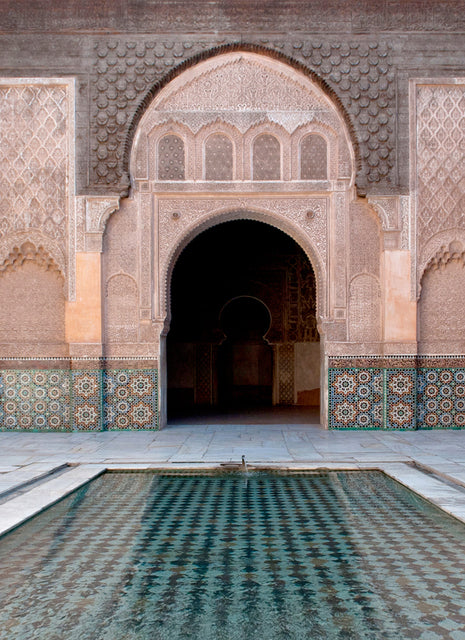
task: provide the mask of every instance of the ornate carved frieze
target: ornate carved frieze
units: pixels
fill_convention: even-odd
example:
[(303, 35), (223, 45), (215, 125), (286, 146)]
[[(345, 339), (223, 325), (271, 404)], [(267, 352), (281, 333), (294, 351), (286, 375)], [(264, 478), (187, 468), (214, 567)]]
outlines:
[[(305, 0), (289, 0), (271, 5), (259, 3), (255, 4), (252, 12), (248, 1), (224, 2), (157, 1), (149, 4), (140, 1), (112, 2), (97, 5), (89, 2), (73, 2), (65, 7), (60, 0), (49, 0), (37, 3), (32, 11), (25, 0), (0, 5), (0, 22), (5, 33), (31, 32), (36, 33), (39, 25), (42, 31), (56, 33), (74, 31), (80, 32), (105, 31), (136, 33), (210, 33), (214, 30), (219, 33), (234, 34), (249, 32), (258, 33), (262, 37), (271, 32), (287, 33), (306, 32), (325, 34), (329, 31), (333, 33), (370, 33), (383, 31), (408, 32), (424, 31), (453, 33), (465, 31), (465, 0), (441, 2), (437, 0), (392, 0), (345, 2), (338, 0)], [(46, 21), (40, 12), (40, 7), (47, 7)]]
[(119, 209), (119, 197), (84, 196), (76, 199), (76, 207), (77, 251), (95, 251), (100, 252), (102, 249), (102, 239), (106, 223), (112, 213)]
[(450, 262), (457, 262), (464, 266), (465, 266), (465, 247), (460, 241), (452, 241), (447, 247), (443, 245), (430, 260), (427, 265), (425, 271), (432, 270), (442, 269)]
[[(302, 40), (284, 44), (279, 41), (268, 40), (264, 43), (244, 45), (244, 49), (264, 51), (263, 45), (300, 62), (320, 77), (332, 88), (346, 110), (355, 129), (361, 160), (356, 183), (363, 189), (371, 183), (385, 184), (390, 188), (393, 181), (395, 116), (395, 76), (390, 59), (390, 46), (382, 42), (361, 43), (363, 42)], [(130, 41), (109, 39), (99, 41), (95, 46), (95, 58), (92, 81), (91, 168), (91, 182), (108, 190), (126, 190), (128, 184), (125, 148), (131, 126), (137, 111), (143, 108), (141, 102), (151, 88), (158, 83), (178, 65), (212, 47), (215, 43), (144, 40), (136, 39)], [(262, 109), (266, 114), (266, 104), (275, 94), (265, 83), (261, 86), (256, 77), (255, 85), (251, 77), (249, 87), (223, 81), (217, 85), (210, 102), (198, 93), (198, 86), (193, 86), (181, 105), (167, 97), (165, 113), (157, 116), (166, 120), (166, 113), (175, 115), (180, 109), (186, 111), (186, 105), (219, 104), (228, 99), (230, 92), (237, 92), (235, 113), (227, 115), (229, 123), (239, 128), (243, 127), (244, 115), (261, 95)], [(288, 78), (280, 80), (276, 77), (280, 87), (279, 95), (286, 106), (284, 117), (275, 109), (275, 117), (289, 130), (298, 127), (303, 115), (296, 107), (290, 114), (289, 104), (296, 104), (299, 87)], [(202, 109), (190, 108), (193, 113), (190, 125), (194, 131), (207, 123)], [(323, 122), (330, 116), (321, 109), (317, 96), (307, 104)], [(218, 69), (219, 74), (229, 70)], [(248, 116), (247, 126), (252, 125)]]
[(394, 196), (388, 197), (380, 197), (369, 197), (368, 200), (369, 204), (373, 207), (378, 214), (382, 225), (383, 231), (391, 231), (399, 229), (399, 209), (400, 207), (399, 198)]
[(410, 222), (408, 197), (394, 196), (374, 196), (368, 198), (368, 202), (377, 213), (384, 233), (384, 249), (409, 249), (409, 242)]
[(86, 233), (103, 233), (108, 219), (113, 212), (119, 209), (119, 198), (86, 197)]
[[(55, 240), (36, 230), (29, 230), (20, 232), (10, 233), (0, 240), (0, 264), (6, 265), (10, 263), (12, 256), (23, 255), (21, 247), (34, 247), (41, 253), (47, 254), (64, 277), (69, 273), (68, 269), (66, 252), (63, 246)], [(31, 252), (28, 250), (28, 257)]]

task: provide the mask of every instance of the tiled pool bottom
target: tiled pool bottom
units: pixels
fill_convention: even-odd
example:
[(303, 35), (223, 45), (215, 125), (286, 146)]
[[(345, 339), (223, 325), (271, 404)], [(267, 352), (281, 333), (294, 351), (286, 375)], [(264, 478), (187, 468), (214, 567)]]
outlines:
[(465, 527), (379, 472), (323, 472), (315, 474), (276, 475), (267, 473), (181, 476), (145, 473), (107, 473), (0, 540), (0, 639), (89, 640), (201, 640), (411, 639), (465, 639)]

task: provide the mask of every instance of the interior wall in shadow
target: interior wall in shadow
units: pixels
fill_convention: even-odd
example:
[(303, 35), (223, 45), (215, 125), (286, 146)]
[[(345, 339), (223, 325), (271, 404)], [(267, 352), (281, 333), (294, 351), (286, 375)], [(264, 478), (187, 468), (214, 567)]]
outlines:
[(248, 403), (253, 406), (317, 404), (319, 396), (319, 339), (316, 316), (316, 288), (314, 272), (308, 258), (293, 239), (270, 225), (255, 221), (239, 220), (220, 224), (200, 234), (186, 247), (175, 265), (171, 285), (171, 325), (167, 340), (168, 382), (168, 409), (170, 416), (203, 407), (214, 407), (220, 404)]
[(220, 319), (220, 326), (226, 337), (218, 349), (218, 394), (219, 404), (225, 407), (258, 406), (272, 406), (273, 360), (273, 349), (264, 338), (271, 324), (270, 312), (262, 302), (252, 297), (241, 296), (228, 302), (221, 312)]

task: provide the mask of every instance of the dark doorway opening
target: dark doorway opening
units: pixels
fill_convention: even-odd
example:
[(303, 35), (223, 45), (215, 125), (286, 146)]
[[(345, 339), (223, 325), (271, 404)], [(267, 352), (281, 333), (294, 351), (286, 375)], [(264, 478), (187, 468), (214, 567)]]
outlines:
[(167, 340), (168, 419), (186, 416), (197, 416), (216, 412), (230, 414), (235, 411), (267, 411), (276, 406), (287, 407), (312, 406), (316, 409), (319, 403), (319, 338), (316, 319), (316, 289), (314, 272), (308, 258), (294, 240), (279, 230), (265, 223), (247, 220), (238, 220), (220, 224), (198, 235), (183, 251), (174, 268), (171, 284), (171, 325)]
[(273, 358), (273, 349), (264, 338), (271, 324), (270, 312), (262, 302), (249, 296), (241, 296), (228, 302), (220, 314), (220, 325), (226, 337), (218, 348), (218, 387), (219, 405), (226, 408), (265, 406), (272, 406)]

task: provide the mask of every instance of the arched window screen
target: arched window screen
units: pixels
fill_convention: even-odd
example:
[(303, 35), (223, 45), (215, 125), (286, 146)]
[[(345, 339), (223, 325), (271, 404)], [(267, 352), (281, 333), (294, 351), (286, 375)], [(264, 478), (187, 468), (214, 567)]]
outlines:
[(158, 145), (158, 180), (185, 180), (185, 166), (184, 143), (182, 139), (178, 136), (173, 134), (169, 134), (160, 139)]
[(300, 178), (306, 180), (327, 180), (327, 142), (322, 136), (315, 134), (309, 134), (303, 138), (301, 142), (300, 165)]
[(205, 180), (226, 181), (233, 179), (233, 146), (231, 141), (225, 134), (213, 134), (207, 140), (205, 146)]
[(280, 180), (281, 176), (280, 142), (272, 135), (268, 134), (261, 134), (254, 140), (253, 147), (253, 180)]

